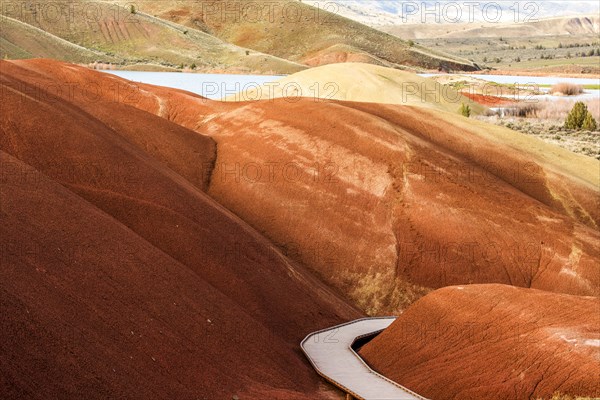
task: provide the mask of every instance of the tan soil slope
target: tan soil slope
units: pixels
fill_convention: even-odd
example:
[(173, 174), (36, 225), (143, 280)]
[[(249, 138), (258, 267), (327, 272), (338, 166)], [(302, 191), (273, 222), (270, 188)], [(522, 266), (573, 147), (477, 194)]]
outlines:
[[(411, 302), (421, 291), (412, 284), (433, 288), (462, 283), (502, 283), (581, 295), (597, 295), (600, 291), (598, 235), (598, 160), (577, 155), (510, 130), (481, 123), (443, 112), (413, 107), (349, 102), (315, 102), (305, 99), (290, 103), (282, 99), (249, 103), (221, 103), (162, 88), (140, 85), (143, 100), (133, 104), (212, 137), (218, 145), (215, 169), (202, 169), (211, 176), (208, 193), (275, 242), (288, 256), (318, 272), (325, 281), (348, 295), (356, 304), (371, 313), (393, 312)], [(113, 79), (96, 72), (47, 61), (21, 62), (14, 75), (36, 72), (47, 77), (58, 75), (68, 80), (78, 75), (102, 84), (114, 84)]]
[(345, 63), (341, 64), (331, 64), (313, 68), (290, 75), (282, 79), (264, 86), (250, 89), (244, 92), (228, 97), (225, 101), (241, 101), (287, 97), (291, 100), (297, 97), (306, 97), (314, 99), (331, 99), (349, 101), (412, 105), (450, 112), (458, 113), (462, 104), (470, 105), (473, 115), (483, 114), (486, 109), (450, 87), (438, 84), (435, 80), (424, 78), (412, 73), (365, 63)]
[(99, 99), (88, 107), (95, 115), (51, 93), (64, 81), (49, 79), (4, 61), (0, 65), (2, 104), (0, 109), (1, 191), (1, 324), (2, 393), (11, 397), (46, 398), (229, 398), (235, 394), (257, 397), (310, 399), (319, 398), (319, 380), (296, 348), (304, 333), (361, 315), (298, 265), (290, 261), (258, 233), (199, 190), (209, 182), (188, 167), (195, 164), (212, 165), (215, 149), (213, 141), (151, 114), (120, 103)]
[[(95, 0), (86, 0), (78, 2), (56, 2), (49, 0), (42, 0), (29, 5), (22, 3), (7, 3), (0, 11), (8, 19), (0, 18), (3, 41), (7, 56), (16, 55), (23, 58), (32, 57), (53, 57), (63, 60), (77, 62), (90, 62), (90, 52), (97, 54), (92, 60), (132, 64), (154, 63), (172, 66), (196, 64), (199, 69), (210, 70), (232, 70), (245, 73), (292, 73), (302, 70), (305, 66), (255, 51), (246, 54), (247, 50), (234, 45), (209, 34), (154, 17), (140, 12), (131, 13), (131, 2), (119, 7), (115, 3)], [(64, 41), (81, 50), (77, 53), (72, 49), (63, 53), (52, 52), (53, 47), (65, 48)], [(49, 48), (40, 46), (38, 36)], [(39, 30), (48, 34), (30, 34)]]
[(107, 57), (101, 53), (92, 51), (69, 42), (40, 29), (11, 18), (3, 15), (0, 19), (0, 59), (24, 59), (36, 57), (53, 58), (71, 62), (93, 62), (99, 59), (103, 59), (106, 61), (116, 61), (115, 57)]
[[(315, 8), (308, 4), (292, 0), (265, 1), (243, 0), (204, 2), (193, 2), (182, 0), (167, 0), (161, 1), (143, 0), (136, 3), (143, 12), (196, 29), (209, 33), (223, 40), (236, 45), (296, 62), (312, 66), (348, 61), (365, 62), (388, 66), (410, 66), (419, 68), (434, 69), (441, 67), (458, 70), (474, 70), (478, 69), (472, 62), (418, 46), (410, 47), (407, 42), (333, 13), (331, 7)], [(118, 0), (124, 5), (125, 0)]]
[(475, 285), (440, 289), (428, 295), (409, 308), (387, 330), (361, 349), (360, 353), (377, 371), (428, 398), (444, 400), (496, 399), (500, 400), (550, 398), (556, 392), (576, 396), (600, 397), (600, 368), (599, 357), (600, 335), (600, 302), (599, 298), (571, 296), (501, 285)]

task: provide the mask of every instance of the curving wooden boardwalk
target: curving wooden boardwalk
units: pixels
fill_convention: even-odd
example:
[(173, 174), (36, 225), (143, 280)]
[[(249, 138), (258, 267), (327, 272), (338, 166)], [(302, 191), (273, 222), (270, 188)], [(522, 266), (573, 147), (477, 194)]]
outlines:
[(362, 400), (421, 400), (425, 398), (407, 389), (372, 370), (352, 348), (355, 341), (364, 337), (377, 334), (386, 328), (394, 321), (396, 317), (386, 318), (364, 318), (309, 334), (301, 343), (301, 348), (315, 369), (319, 374), (354, 398)]

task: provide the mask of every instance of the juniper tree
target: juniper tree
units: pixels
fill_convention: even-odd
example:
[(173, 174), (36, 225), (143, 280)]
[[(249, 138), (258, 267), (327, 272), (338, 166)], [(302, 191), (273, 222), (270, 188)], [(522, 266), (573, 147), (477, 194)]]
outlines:
[(588, 113), (587, 106), (582, 102), (577, 102), (569, 113), (565, 122), (565, 128), (570, 129), (581, 129)]
[(590, 112), (588, 111), (586, 115), (582, 125), (582, 129), (588, 131), (595, 131), (597, 128), (597, 123)]

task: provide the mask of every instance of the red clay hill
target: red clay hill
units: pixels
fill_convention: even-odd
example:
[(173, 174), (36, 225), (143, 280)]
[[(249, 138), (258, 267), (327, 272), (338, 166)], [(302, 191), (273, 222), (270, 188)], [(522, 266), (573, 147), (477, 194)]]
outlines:
[[(216, 160), (203, 160), (181, 140), (176, 152), (160, 144), (164, 129), (147, 124), (139, 133), (129, 133), (127, 139), (199, 187), (206, 183), (207, 193), (267, 237), (290, 258), (316, 272), (325, 282), (341, 291), (366, 312), (373, 314), (396, 312), (430, 289), (466, 283), (499, 283), (577, 295), (598, 295), (600, 291), (598, 233), (599, 161), (570, 152), (510, 130), (423, 107), (318, 100), (298, 98), (242, 103), (224, 103), (211, 101), (189, 93), (130, 82), (90, 70), (47, 60), (2, 63), (3, 75), (41, 87), (52, 87), (58, 82), (75, 86), (75, 105), (126, 134), (129, 124), (138, 124), (135, 109), (150, 112), (213, 139), (216, 144)], [(115, 209), (146, 230), (149, 237), (159, 235), (139, 214)], [(122, 118), (111, 118), (114, 102), (131, 104)], [(96, 95), (111, 106), (100, 106), (88, 97)], [(115, 102), (114, 85), (120, 87), (122, 96)], [(66, 100), (71, 93), (64, 90), (57, 94)]]
[(437, 400), (454, 399), (458, 400), (493, 399), (502, 400), (551, 398), (557, 392), (566, 395), (600, 397), (600, 367), (599, 358), (600, 336), (600, 300), (596, 297), (581, 297), (513, 287), (505, 285), (472, 285), (439, 289), (416, 302), (385, 331), (362, 349), (360, 353), (377, 371), (426, 397)]
[[(298, 342), (308, 332), (362, 315), (298, 264), (284, 256), (274, 245), (204, 192), (209, 179), (198, 166), (215, 164), (216, 150), (215, 141), (145, 111), (99, 97), (82, 107), (56, 88), (69, 82), (56, 77), (48, 87), (33, 73), (9, 63), (0, 64), (1, 103), (0, 112), (0, 235), (1, 239), (0, 278), (0, 390), (3, 398), (60, 399), (152, 398), (229, 399), (238, 394), (241, 398), (308, 399), (323, 398), (317, 376), (298, 350)], [(68, 65), (35, 61), (50, 73), (75, 68)], [(87, 83), (105, 89), (103, 75)]]
[[(116, 77), (51, 60), (0, 61), (1, 253), (1, 389), (9, 397), (45, 398), (229, 398), (310, 399), (327, 397), (298, 348), (298, 341), (310, 331), (361, 316), (356, 306), (372, 314), (397, 311), (431, 288), (470, 283), (501, 283), (545, 291), (490, 285), (437, 290), (408, 310), (399, 321), (428, 324), (473, 321), (476, 334), (483, 333), (478, 347), (453, 336), (455, 352), (447, 355), (448, 343), (431, 338), (432, 346), (412, 342), (400, 350), (408, 357), (418, 357), (429, 372), (414, 363), (408, 371), (398, 364), (394, 328), (363, 350), (375, 367), (417, 391), (438, 398), (437, 387), (448, 387), (448, 399), (496, 393), (510, 399), (510, 386), (538, 396), (557, 389), (575, 393), (571, 380), (583, 383), (588, 395), (596, 390), (578, 371), (592, 361), (589, 348), (597, 347), (597, 297), (600, 291), (599, 260), (598, 162), (502, 128), (419, 107), (288, 98), (250, 103), (217, 103), (183, 91), (132, 83)], [(485, 368), (461, 367), (470, 359), (495, 359), (500, 369), (519, 347), (511, 327), (523, 328), (533, 342), (520, 356), (535, 367), (514, 378), (512, 369), (502, 368), (501, 375), (522, 385), (502, 383)], [(481, 379), (478, 389), (469, 391), (472, 376)], [(576, 372), (561, 381), (553, 378), (568, 370)]]

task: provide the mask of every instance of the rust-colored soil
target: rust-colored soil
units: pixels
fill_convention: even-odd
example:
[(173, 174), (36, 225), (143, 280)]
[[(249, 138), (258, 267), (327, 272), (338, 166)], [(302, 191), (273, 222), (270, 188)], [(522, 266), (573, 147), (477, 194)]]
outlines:
[[(50, 79), (12, 63), (0, 63), (1, 104), (0, 113), (1, 186), (0, 338), (1, 391), (4, 398), (170, 398), (229, 398), (246, 393), (278, 393), (284, 387), (293, 398), (318, 398), (319, 381), (296, 347), (305, 333), (362, 315), (271, 244), (257, 232), (204, 193), (210, 174), (216, 155), (215, 141), (149, 113), (103, 96), (87, 103), (67, 101), (68, 91), (55, 96), (57, 86), (68, 83), (69, 70), (85, 71), (65, 64), (47, 63)], [(138, 104), (159, 113), (162, 103), (153, 95), (142, 93)], [(109, 76), (97, 75), (86, 83), (105, 89), (113, 82)]]
[(513, 104), (516, 100), (512, 99), (495, 96), (490, 96), (476, 93), (466, 92), (461, 92), (461, 94), (465, 96), (478, 103), (487, 107), (499, 107), (505, 105)]
[[(495, 355), (505, 377), (512, 379), (512, 369), (505, 366), (515, 340), (493, 332), (509, 347), (481, 346), (475, 349), (457, 340), (452, 362), (443, 363), (447, 342), (415, 350), (420, 364), (433, 363), (430, 374), (389, 370), (404, 384), (429, 396), (428, 388), (413, 385), (420, 375), (425, 385), (475, 399), (490, 390), (506, 399), (511, 387), (522, 393), (545, 395), (550, 389), (576, 392), (570, 381), (583, 382), (585, 390), (597, 390), (576, 373), (560, 381), (554, 375), (589, 365), (591, 358), (571, 341), (597, 341), (598, 327), (587, 319), (598, 300), (579, 296), (599, 296), (599, 162), (506, 129), (440, 111), (399, 105), (299, 99), (238, 103), (214, 102), (186, 92), (128, 82), (117, 77), (50, 60), (0, 62), (1, 106), (0, 110), (2, 279), (1, 386), (11, 397), (74, 398), (196, 398), (325, 398), (315, 375), (299, 352), (298, 341), (308, 332), (362, 315), (350, 303), (373, 315), (399, 311), (432, 288), (472, 283), (492, 283), (539, 289), (549, 293), (492, 285), (463, 289), (468, 299), (448, 288), (434, 293), (401, 316), (447, 321), (481, 313), (478, 331), (540, 323), (526, 335), (549, 347), (522, 350), (534, 373), (504, 384), (479, 367), (480, 385), (453, 377), (464, 359), (487, 360)], [(569, 328), (570, 356), (547, 328)], [(397, 361), (380, 353), (377, 357), (393, 366)], [(449, 312), (435, 313), (440, 302)], [(386, 352), (395, 344), (380, 344)], [(557, 363), (548, 355), (561, 354)]]
[(458, 399), (462, 400), (489, 399), (503, 400), (549, 398), (556, 392), (574, 396), (600, 397), (600, 365), (598, 361), (600, 341), (600, 299), (593, 297), (580, 297), (501, 285), (474, 285), (440, 289), (417, 302), (395, 321), (387, 330), (364, 347), (360, 353), (377, 371), (430, 399)]
[[(211, 176), (208, 193), (277, 244), (290, 257), (317, 272), (324, 281), (340, 290), (369, 314), (388, 313), (403, 308), (426, 289), (466, 283), (501, 283), (580, 295), (599, 295), (600, 279), (596, 270), (599, 259), (598, 162), (512, 131), (446, 113), (405, 106), (300, 99), (239, 103), (214, 102), (183, 92), (139, 84), (139, 99), (131, 105), (158, 115), (213, 138), (218, 148), (214, 170), (210, 163), (198, 167)], [(63, 81), (96, 82), (103, 87), (123, 81), (100, 73), (45, 60), (3, 64), (15, 77), (32, 73), (41, 84), (59, 75)], [(81, 101), (89, 113), (97, 113), (96, 107)]]

